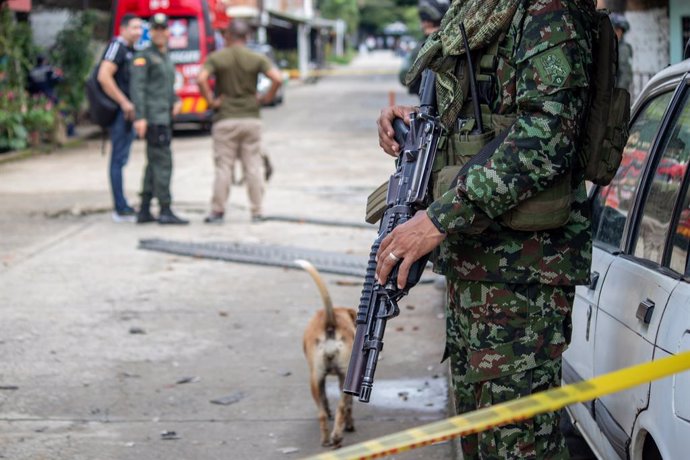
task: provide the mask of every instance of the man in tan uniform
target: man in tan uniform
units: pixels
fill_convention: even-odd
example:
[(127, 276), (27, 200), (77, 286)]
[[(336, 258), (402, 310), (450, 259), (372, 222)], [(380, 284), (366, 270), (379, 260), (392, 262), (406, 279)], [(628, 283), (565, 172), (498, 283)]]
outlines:
[[(223, 223), (225, 207), (229, 194), (234, 163), (237, 158), (241, 161), (246, 179), (251, 206), (252, 221), (261, 220), (263, 191), (260, 106), (272, 101), (282, 83), (282, 77), (280, 73), (266, 57), (250, 50), (246, 46), (250, 29), (246, 22), (234, 20), (225, 33), (226, 47), (209, 55), (198, 78), (201, 93), (215, 112), (212, 133), (214, 154), (215, 176), (210, 214), (204, 219), (205, 223)], [(272, 82), (272, 86), (264, 96), (259, 98), (256, 90), (259, 73), (266, 75)], [(215, 96), (211, 90), (208, 80), (210, 76), (215, 76)]]

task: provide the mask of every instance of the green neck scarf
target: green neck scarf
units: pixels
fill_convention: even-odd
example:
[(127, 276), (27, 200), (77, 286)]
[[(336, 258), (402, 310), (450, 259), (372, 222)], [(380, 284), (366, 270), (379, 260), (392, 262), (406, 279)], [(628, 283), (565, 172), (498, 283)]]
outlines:
[(450, 128), (457, 118), (466, 97), (456, 76), (455, 64), (458, 56), (465, 54), (465, 49), (460, 31), (460, 24), (464, 23), (468, 39), (470, 50), (482, 49), (490, 44), (504, 31), (508, 28), (521, 0), (454, 0), (441, 23), (439, 31), (432, 33), (426, 40), (406, 77), (408, 84), (420, 75), (425, 68), (433, 69), (437, 75), (437, 98), (439, 111), (443, 125)]

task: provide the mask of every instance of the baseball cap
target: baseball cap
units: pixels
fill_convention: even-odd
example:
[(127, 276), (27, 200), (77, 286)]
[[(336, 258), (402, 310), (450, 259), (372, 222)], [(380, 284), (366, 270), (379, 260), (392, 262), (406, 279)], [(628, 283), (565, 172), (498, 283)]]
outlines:
[(154, 28), (167, 28), (168, 26), (168, 17), (163, 13), (157, 13), (152, 16), (152, 17), (150, 21), (151, 27)]
[(450, 5), (450, 0), (419, 0), (418, 5), (420, 20), (440, 23), (443, 17)]

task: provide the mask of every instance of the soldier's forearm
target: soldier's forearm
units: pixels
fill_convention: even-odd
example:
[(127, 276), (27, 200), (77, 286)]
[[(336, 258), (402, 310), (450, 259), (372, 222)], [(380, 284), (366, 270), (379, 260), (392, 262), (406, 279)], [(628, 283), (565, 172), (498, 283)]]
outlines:
[(202, 96), (206, 101), (210, 106), (214, 98), (207, 80), (203, 79), (198, 81), (200, 92)]

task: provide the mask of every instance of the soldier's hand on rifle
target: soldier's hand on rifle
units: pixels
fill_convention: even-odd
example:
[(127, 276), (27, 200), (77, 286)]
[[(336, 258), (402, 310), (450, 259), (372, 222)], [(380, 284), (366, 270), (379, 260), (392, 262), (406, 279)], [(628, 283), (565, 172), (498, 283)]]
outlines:
[(447, 235), (440, 232), (427, 215), (425, 210), (420, 210), (408, 221), (396, 227), (381, 243), (377, 256), (376, 276), (380, 283), (384, 283), (397, 263), (402, 260), (398, 273), (397, 285), (401, 290), (405, 286), (409, 271), (413, 263), (439, 246)]
[(145, 138), (147, 129), (147, 122), (144, 118), (139, 120), (134, 121), (134, 128), (138, 138), (143, 139)]
[(392, 123), (395, 118), (402, 118), (406, 124), (410, 124), (410, 114), (418, 108), (411, 106), (393, 106), (382, 109), (377, 121), (379, 138), (379, 144), (386, 153), (395, 157), (399, 155), (401, 146), (394, 140), (394, 131)]

